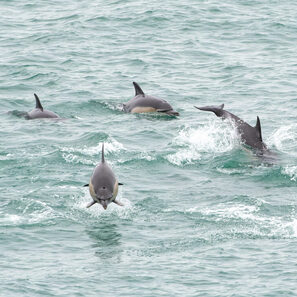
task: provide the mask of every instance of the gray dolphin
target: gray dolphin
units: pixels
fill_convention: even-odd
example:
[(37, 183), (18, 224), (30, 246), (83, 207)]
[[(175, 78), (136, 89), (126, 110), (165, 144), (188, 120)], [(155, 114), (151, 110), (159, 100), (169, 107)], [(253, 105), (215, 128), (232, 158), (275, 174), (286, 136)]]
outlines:
[(230, 119), (234, 121), (237, 130), (240, 135), (242, 141), (246, 145), (261, 152), (268, 151), (266, 144), (263, 142), (262, 137), (260, 120), (257, 115), (257, 120), (255, 128), (251, 126), (238, 117), (231, 113), (223, 109), (225, 104), (218, 106), (194, 107), (200, 110), (206, 111), (210, 111), (215, 113), (217, 117), (221, 117), (223, 119)]
[(162, 99), (148, 95), (144, 94), (144, 93), (140, 87), (136, 82), (133, 82), (133, 83), (135, 90), (135, 97), (133, 98), (125, 104), (123, 104), (123, 109), (125, 112), (134, 113), (157, 112), (164, 113), (168, 115), (178, 116), (179, 114), (178, 112), (174, 111), (170, 104), (166, 101)]
[(118, 192), (118, 185), (123, 185), (118, 182), (112, 170), (109, 166), (105, 160), (104, 155), (104, 142), (102, 145), (102, 158), (101, 162), (96, 167), (94, 171), (89, 184), (85, 185), (89, 187), (89, 192), (93, 199), (93, 201), (88, 204), (87, 209), (96, 203), (100, 203), (105, 210), (109, 203), (113, 202), (123, 207), (123, 204), (115, 200)]
[(47, 110), (45, 110), (42, 106), (38, 96), (35, 94), (34, 94), (36, 102), (36, 108), (31, 111), (27, 113), (26, 118), (29, 119), (49, 118), (60, 118), (58, 115), (51, 111)]

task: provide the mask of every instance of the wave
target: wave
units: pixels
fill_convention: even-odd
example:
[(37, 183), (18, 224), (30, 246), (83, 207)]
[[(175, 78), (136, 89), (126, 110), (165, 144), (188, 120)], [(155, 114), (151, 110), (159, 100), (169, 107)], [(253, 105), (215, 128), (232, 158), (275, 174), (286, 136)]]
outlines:
[[(63, 152), (62, 156), (65, 161), (69, 163), (80, 163), (88, 165), (95, 165), (99, 162), (98, 161), (94, 161), (87, 158), (82, 157), (81, 155), (89, 157), (98, 156), (98, 158), (101, 158), (102, 144), (100, 141), (97, 145), (88, 147), (89, 146), (77, 147), (60, 147), (60, 151)], [(118, 152), (122, 150), (124, 150), (124, 146), (121, 143), (110, 137), (104, 142), (104, 146), (105, 154), (107, 155), (111, 153)]]
[[(11, 226), (30, 225), (41, 224), (50, 225), (57, 224), (57, 219), (64, 216), (63, 214), (55, 210), (45, 202), (34, 199), (21, 198), (16, 201), (12, 200), (8, 203), (7, 207), (7, 211), (3, 214), (1, 213), (0, 221), (0, 225), (5, 226)], [(17, 213), (8, 213), (10, 208), (15, 212), (17, 211)]]
[(284, 175), (285, 175), (289, 176), (291, 181), (296, 181), (297, 177), (297, 166), (294, 165), (290, 166), (288, 165), (283, 168), (282, 169), (281, 173)]
[(192, 164), (196, 161), (200, 160), (204, 154), (208, 154), (213, 156), (222, 154), (223, 153), (231, 151), (238, 146), (239, 142), (237, 134), (234, 128), (228, 123), (220, 122), (219, 125), (216, 121), (212, 121), (205, 125), (194, 128), (190, 127), (186, 127), (179, 131), (178, 136), (173, 140), (173, 144), (177, 146), (182, 146), (182, 148), (178, 148), (176, 152), (167, 156), (167, 160), (173, 164), (179, 166), (185, 164)]
[(279, 151), (288, 154), (292, 156), (297, 156), (297, 124), (290, 124), (292, 125), (288, 125), (281, 127), (275, 131), (269, 140), (269, 143), (273, 144)]
[(190, 208), (185, 211), (191, 214), (195, 213), (199, 213), (201, 217), (201, 221), (205, 220), (213, 222), (220, 225), (220, 228), (215, 233), (215, 237), (248, 237), (281, 238), (297, 238), (297, 216), (293, 209), (292, 213), (286, 217), (272, 213), (274, 207), (265, 201), (257, 201), (253, 204), (228, 202), (230, 203), (222, 203), (216, 204), (212, 207), (206, 207), (202, 208), (198, 207), (194, 207)]

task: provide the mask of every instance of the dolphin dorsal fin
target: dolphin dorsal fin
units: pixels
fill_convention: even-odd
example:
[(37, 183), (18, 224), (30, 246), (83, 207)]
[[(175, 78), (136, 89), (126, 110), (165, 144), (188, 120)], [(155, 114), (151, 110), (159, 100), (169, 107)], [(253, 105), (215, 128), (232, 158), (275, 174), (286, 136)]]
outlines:
[(101, 162), (104, 163), (105, 162), (104, 155), (104, 143), (102, 143), (102, 158)]
[(223, 110), (224, 108), (224, 104), (222, 104), (218, 107)]
[(143, 95), (144, 96), (145, 95), (141, 88), (140, 87), (136, 82), (133, 82), (133, 83), (135, 90), (135, 96), (139, 95)]
[(42, 112), (43, 110), (43, 108), (40, 101), (39, 97), (34, 93), (35, 98), (36, 102), (36, 107), (37, 109), (41, 109)]
[(261, 142), (262, 142), (262, 136), (261, 129), (261, 125), (259, 117), (257, 115), (257, 120), (255, 128), (257, 130), (258, 136)]

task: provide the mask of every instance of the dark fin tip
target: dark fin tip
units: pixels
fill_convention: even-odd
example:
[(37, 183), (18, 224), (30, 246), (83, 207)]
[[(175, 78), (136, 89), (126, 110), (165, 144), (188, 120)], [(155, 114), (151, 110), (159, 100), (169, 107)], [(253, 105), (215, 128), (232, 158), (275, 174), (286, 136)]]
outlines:
[(102, 158), (101, 162), (104, 163), (105, 162), (104, 153), (104, 141), (102, 144)]
[(88, 187), (89, 185), (90, 184), (86, 184), (82, 187)]
[(263, 141), (262, 138), (261, 125), (259, 116), (257, 116), (257, 120), (255, 128), (257, 130), (258, 134), (259, 137), (261, 142)]
[(36, 108), (41, 109), (43, 112), (43, 107), (42, 107), (39, 97), (37, 96), (38, 95), (34, 93), (35, 98), (36, 102)]
[(144, 96), (145, 95), (141, 88), (140, 87), (136, 82), (133, 82), (133, 83), (135, 90), (135, 96), (139, 95), (143, 95)]
[(118, 183), (118, 185), (125, 185), (122, 183)]

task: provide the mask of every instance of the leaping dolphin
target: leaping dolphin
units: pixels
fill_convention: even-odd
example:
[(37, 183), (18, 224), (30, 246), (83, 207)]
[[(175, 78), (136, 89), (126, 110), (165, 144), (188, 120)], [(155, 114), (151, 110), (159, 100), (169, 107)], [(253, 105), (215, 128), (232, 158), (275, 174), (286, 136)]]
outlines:
[(104, 142), (102, 145), (102, 158), (101, 162), (96, 167), (94, 171), (89, 184), (85, 185), (89, 187), (89, 192), (93, 199), (93, 201), (88, 204), (87, 209), (96, 203), (100, 203), (105, 210), (109, 204), (113, 202), (121, 206), (124, 206), (119, 201), (115, 200), (118, 192), (118, 185), (123, 185), (118, 182), (112, 170), (109, 166), (105, 160), (104, 155)]
[(211, 106), (199, 107), (193, 106), (200, 110), (206, 111), (210, 111), (215, 113), (217, 117), (221, 117), (223, 119), (230, 119), (234, 121), (236, 128), (240, 135), (242, 141), (246, 145), (261, 152), (268, 151), (266, 144), (263, 142), (262, 137), (260, 120), (257, 115), (257, 120), (255, 128), (251, 126), (238, 117), (228, 111), (224, 110), (224, 104), (218, 106)]
[(179, 114), (180, 113), (176, 112), (168, 102), (162, 99), (148, 95), (145, 94), (140, 87), (136, 82), (133, 82), (133, 83), (135, 90), (135, 97), (133, 98), (125, 104), (123, 104), (123, 109), (125, 112), (134, 113), (138, 113), (155, 112), (164, 113), (168, 115), (178, 116)]
[(58, 115), (51, 111), (47, 110), (45, 110), (41, 104), (41, 103), (38, 96), (35, 94), (34, 94), (36, 102), (36, 108), (26, 114), (26, 118), (29, 119), (49, 118), (60, 118)]

